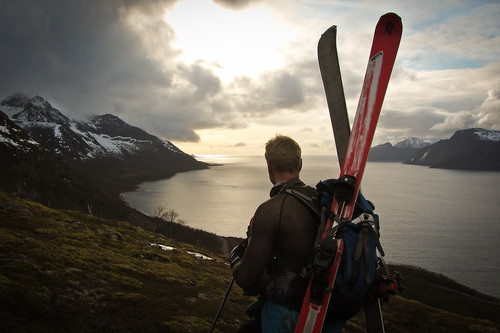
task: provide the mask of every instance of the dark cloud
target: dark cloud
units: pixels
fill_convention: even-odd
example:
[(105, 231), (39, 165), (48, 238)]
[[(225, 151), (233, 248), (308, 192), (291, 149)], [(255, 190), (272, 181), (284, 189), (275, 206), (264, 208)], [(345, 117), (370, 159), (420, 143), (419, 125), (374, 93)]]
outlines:
[(236, 101), (234, 108), (240, 112), (249, 116), (265, 116), (273, 112), (278, 112), (283, 109), (291, 109), (300, 110), (306, 99), (306, 94), (307, 88), (301, 78), (297, 75), (284, 70), (279, 70), (272, 72), (268, 72), (260, 76), (256, 80), (242, 76), (235, 79), (232, 85), (232, 89), (237, 91), (234, 96)]
[[(4, 2), (0, 14), (0, 64), (0, 99), (19, 91), (31, 96), (40, 94), (64, 112), (77, 118), (86, 114), (114, 113), (138, 126), (142, 126), (170, 139), (193, 141), (199, 140), (193, 129), (217, 126), (217, 118), (211, 116), (202, 103), (220, 92), (221, 86), (219, 79), (210, 71), (197, 64), (179, 66), (174, 58), (180, 53), (170, 45), (176, 35), (161, 16), (175, 1), (84, 1), (21, 0)], [(145, 37), (132, 28), (128, 21), (134, 15), (147, 17), (143, 26), (136, 29), (148, 29), (153, 32)], [(177, 92), (177, 81), (183, 82), (184, 86)]]
[(217, 4), (226, 8), (236, 10), (243, 9), (251, 5), (252, 4), (261, 2), (261, 0), (213, 0), (213, 2)]
[[(172, 46), (176, 38), (175, 32), (164, 19), (164, 12), (177, 2), (170, 0), (131, 1), (123, 0), (95, 1), (38, 0), (7, 1), (0, 12), (0, 64), (0, 99), (19, 91), (29, 96), (41, 95), (63, 112), (76, 118), (91, 114), (113, 113), (135, 126), (139, 126), (154, 134), (172, 140), (196, 142), (200, 140), (195, 130), (215, 128), (246, 128), (245, 116), (265, 116), (271, 111), (296, 107), (304, 103), (306, 89), (300, 79), (289, 71), (268, 72), (256, 80), (245, 78), (236, 82), (242, 89), (237, 93), (223, 91), (220, 79), (213, 71), (214, 65), (199, 61), (192, 64), (181, 63), (178, 57), (181, 51)], [(222, 6), (239, 9), (258, 1), (216, 1)]]
[(67, 93), (90, 94), (109, 90), (122, 82), (136, 81), (137, 85), (150, 84), (169, 85), (170, 77), (158, 75), (156, 65), (142, 53), (140, 40), (120, 26), (118, 11), (120, 7), (115, 2), (113, 7), (106, 2), (68, 1), (24, 1), (10, 2), (0, 13), (1, 31), (0, 41), (3, 50), (9, 50), (0, 54), (0, 60), (4, 69), (2, 75), (1, 92), (12, 90), (34, 90), (38, 93), (50, 92), (63, 90)]

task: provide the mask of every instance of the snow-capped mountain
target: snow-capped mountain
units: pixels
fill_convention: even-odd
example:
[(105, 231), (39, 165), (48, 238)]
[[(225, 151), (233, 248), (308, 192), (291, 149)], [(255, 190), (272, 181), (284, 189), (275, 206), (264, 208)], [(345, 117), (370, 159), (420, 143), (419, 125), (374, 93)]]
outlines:
[(495, 142), (500, 142), (500, 131), (496, 130), (491, 130), (480, 128), (476, 128), (472, 130), (474, 136), (476, 136), (479, 140)]
[(473, 128), (456, 131), (453, 136), (446, 140), (440, 140), (436, 142), (427, 142), (417, 138), (410, 138), (403, 141), (399, 142), (394, 146), (389, 143), (376, 146), (370, 149), (368, 160), (372, 162), (403, 162), (406, 164), (411, 164), (428, 166), (436, 168), (456, 169), (479, 170), (500, 170), (500, 131), (480, 128)]
[(370, 149), (368, 160), (372, 162), (403, 162), (407, 161), (414, 156), (417, 151), (422, 148), (431, 144), (419, 138), (412, 137), (399, 142), (394, 146), (390, 143), (381, 144)]
[(440, 141), (432, 145), (420, 149), (407, 163), (410, 164), (423, 165), (438, 168), (478, 170), (500, 170), (500, 131), (480, 128), (472, 128), (458, 131), (449, 139)]
[(133, 155), (137, 155), (149, 151), (166, 151), (178, 154), (185, 154), (167, 140), (163, 140), (127, 123), (115, 116), (109, 114), (90, 117), (87, 121), (77, 121), (67, 117), (40, 96), (30, 99), (23, 95), (17, 94), (6, 99), (1, 103), (0, 110), (9, 116), (17, 125), (25, 130), (33, 140), (40, 143), (66, 158), (80, 160), (102, 157), (114, 157), (118, 158)]
[(421, 139), (413, 137), (412, 137), (405, 140), (399, 142), (394, 146), (397, 148), (418, 148), (418, 149), (422, 148), (431, 144), (430, 142), (427, 142)]
[(39, 144), (35, 141), (21, 128), (12, 121), (9, 118), (6, 114), (0, 112), (0, 145), (4, 148), (10, 148), (10, 147), (21, 150), (27, 152), (34, 148), (38, 148)]
[[(138, 184), (145, 181), (167, 178), (178, 172), (207, 168), (207, 165), (196, 160), (191, 156), (183, 152), (167, 140), (163, 140), (125, 122), (111, 114), (92, 116), (84, 121), (77, 121), (63, 114), (40, 96), (29, 98), (21, 94), (17, 94), (5, 99), (0, 106), (0, 147), (10, 159), (15, 159), (19, 152), (25, 152), (30, 149), (38, 153), (42, 150), (56, 155), (79, 174), (96, 185), (102, 190), (114, 195), (132, 189)], [(16, 171), (6, 169), (7, 173)], [(28, 161), (27, 157), (22, 161)]]

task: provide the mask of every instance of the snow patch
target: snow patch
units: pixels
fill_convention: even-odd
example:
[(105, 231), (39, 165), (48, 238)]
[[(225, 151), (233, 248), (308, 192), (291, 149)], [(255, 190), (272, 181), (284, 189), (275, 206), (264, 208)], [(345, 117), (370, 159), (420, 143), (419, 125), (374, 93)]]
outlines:
[(479, 137), (480, 140), (488, 141), (499, 142), (500, 140), (500, 131), (483, 129), (477, 129), (475, 133), (475, 135)]
[(197, 258), (203, 260), (211, 260), (209, 261), (216, 260), (212, 258), (196, 252), (187, 251), (187, 253), (193, 255)]
[(48, 107), (49, 103), (47, 102), (42, 98), (38, 96), (37, 96), (30, 100), (30, 104), (31, 104), (36, 107), (43, 108), (47, 105)]
[(169, 141), (164, 139), (161, 139), (161, 141), (166, 148), (171, 151), (175, 153), (181, 153), (178, 148)]
[(121, 154), (121, 150), (119, 146), (113, 141), (113, 139), (106, 135), (100, 135), (93, 133), (89, 133), (97, 142), (99, 145), (103, 147), (105, 151), (116, 154)]
[(9, 138), (8, 138), (1, 136), (0, 137), (0, 143), (9, 143), (7, 144), (11, 145), (15, 147), (18, 147), (19, 145), (20, 144), (16, 142)]
[(1, 125), (0, 126), (0, 131), (5, 133), (10, 134), (9, 128), (5, 126)]
[[(185, 251), (189, 254), (194, 256), (199, 259), (203, 260), (207, 260), (211, 261), (215, 260), (215, 259), (202, 254), (197, 252), (187, 251)], [(161, 250), (168, 251), (173, 250), (176, 248), (169, 246), (167, 246), (162, 244), (150, 243), (150, 246), (153, 247), (160, 248)]]
[(61, 125), (55, 125), (54, 128), (54, 136), (59, 139), (62, 140), (62, 134), (60, 130)]
[(157, 247), (161, 249), (166, 251), (175, 249), (174, 247), (168, 246), (162, 244), (150, 243), (150, 246), (155, 247)]

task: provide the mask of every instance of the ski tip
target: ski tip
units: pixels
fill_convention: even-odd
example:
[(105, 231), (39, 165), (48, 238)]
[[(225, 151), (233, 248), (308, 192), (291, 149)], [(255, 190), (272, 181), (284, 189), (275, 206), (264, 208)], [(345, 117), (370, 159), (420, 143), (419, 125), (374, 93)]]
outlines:
[(377, 31), (384, 33), (388, 35), (401, 35), (402, 33), (402, 21), (400, 16), (395, 13), (391, 12), (389, 12), (380, 17), (376, 30)]
[(388, 18), (397, 20), (401, 21), (401, 20), (400, 16), (393, 12), (389, 12), (387, 13), (380, 17), (382, 18), (380, 19), (384, 18)]
[(332, 52), (332, 50), (336, 49), (336, 42), (337, 26), (333, 25), (324, 32), (321, 36), (318, 42), (318, 53), (323, 52)]
[(332, 34), (336, 37), (337, 27), (336, 25), (333, 25), (326, 30), (325, 31), (321, 36), (323, 38), (324, 35), (325, 37)]

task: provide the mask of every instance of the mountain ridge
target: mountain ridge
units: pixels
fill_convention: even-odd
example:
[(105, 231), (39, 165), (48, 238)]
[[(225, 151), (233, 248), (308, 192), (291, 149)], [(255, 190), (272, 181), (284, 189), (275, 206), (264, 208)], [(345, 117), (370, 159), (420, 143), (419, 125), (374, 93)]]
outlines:
[(389, 142), (372, 147), (368, 157), (368, 161), (375, 162), (400, 162), (406, 164), (428, 166), (432, 168), (500, 171), (500, 131), (481, 128), (471, 128), (456, 131), (449, 139), (444, 139), (433, 142), (427, 141), (412, 137), (399, 142), (394, 146)]
[(399, 148), (422, 148), (431, 144), (431, 143), (415, 137), (411, 137), (409, 138), (404, 140), (397, 143), (394, 147)]
[(500, 131), (477, 128), (472, 128), (457, 131), (448, 139), (439, 141), (432, 145), (420, 149), (415, 156), (408, 160), (405, 164), (428, 166), (432, 168), (457, 169), (468, 170), (500, 171)]
[(141, 182), (168, 178), (179, 172), (208, 168), (207, 164), (197, 161), (193, 156), (186, 154), (169, 141), (156, 137), (137, 127), (128, 124), (115, 115), (107, 114), (90, 116), (85, 120), (75, 120), (65, 115), (40, 96), (28, 98), (20, 92), (4, 99), (0, 106), (0, 110), (35, 142), (59, 156), (81, 175), (107, 193), (117, 196), (122, 192), (132, 190)]
[(50, 103), (38, 95), (30, 99), (20, 93), (2, 100), (0, 111), (4, 112), (15, 122), (29, 133), (34, 139), (43, 141), (66, 158), (82, 160), (112, 155), (119, 157), (123, 155), (133, 155), (142, 150), (148, 149), (148, 145), (158, 150), (165, 149), (178, 154), (185, 154), (169, 141), (158, 138), (137, 127), (128, 124), (118, 117), (112, 114), (96, 115), (89, 116), (87, 120), (76, 120), (72, 119), (53, 107)]
[(431, 143), (415, 137), (411, 137), (397, 143), (394, 146), (389, 142), (372, 147), (369, 152), (368, 161), (373, 162), (404, 162), (410, 159), (416, 154), (418, 150), (431, 144)]

